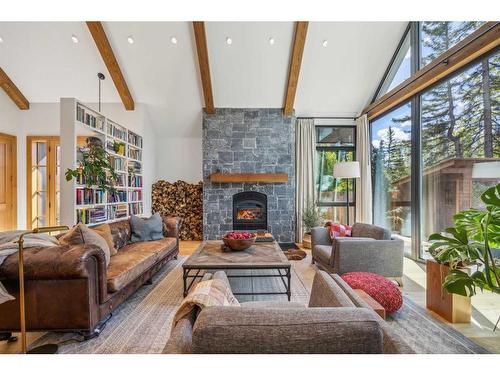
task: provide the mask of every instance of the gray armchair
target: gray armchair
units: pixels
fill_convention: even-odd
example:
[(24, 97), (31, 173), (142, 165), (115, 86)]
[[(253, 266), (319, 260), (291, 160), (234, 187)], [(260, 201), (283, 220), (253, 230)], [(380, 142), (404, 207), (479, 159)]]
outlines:
[(321, 268), (328, 272), (342, 275), (349, 272), (370, 272), (394, 279), (402, 286), (404, 247), (404, 241), (392, 238), (389, 230), (369, 224), (355, 223), (352, 230), (352, 237), (336, 238), (333, 242), (330, 238), (329, 229), (324, 227), (317, 227), (312, 229), (311, 237), (312, 241), (312, 262), (317, 264)]

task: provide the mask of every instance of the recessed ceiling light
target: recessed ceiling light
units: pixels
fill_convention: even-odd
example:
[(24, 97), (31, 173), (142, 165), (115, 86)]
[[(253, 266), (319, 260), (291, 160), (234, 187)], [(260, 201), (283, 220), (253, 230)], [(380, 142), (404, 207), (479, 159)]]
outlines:
[(229, 45), (233, 44), (232, 43), (232, 39), (229, 37), (226, 38), (226, 43)]
[(4, 38), (0, 37), (0, 43), (3, 43), (3, 39)]
[(274, 45), (275, 41), (276, 40), (272, 37), (269, 38), (269, 43), (270, 45)]
[(174, 45), (178, 43), (178, 41), (176, 37), (174, 36), (172, 36), (170, 40), (173, 45), (174, 43)]
[(133, 37), (132, 36), (128, 36), (127, 39), (128, 43), (130, 44), (134, 44), (135, 41)]
[(323, 40), (322, 45), (323, 47), (327, 47), (328, 45), (328, 40)]
[(73, 43), (77, 44), (79, 42), (78, 38), (74, 35), (72, 35), (71, 39), (73, 42)]

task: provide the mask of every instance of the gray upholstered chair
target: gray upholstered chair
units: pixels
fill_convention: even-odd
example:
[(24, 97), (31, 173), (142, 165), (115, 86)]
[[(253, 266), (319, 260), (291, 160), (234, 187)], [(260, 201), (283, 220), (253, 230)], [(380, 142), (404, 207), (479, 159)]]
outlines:
[(402, 286), (404, 247), (404, 241), (392, 237), (390, 231), (374, 225), (359, 223), (354, 223), (352, 230), (352, 237), (336, 238), (333, 242), (330, 237), (329, 229), (324, 227), (316, 227), (312, 229), (311, 237), (312, 241), (312, 262), (328, 272), (341, 275), (350, 272), (370, 272), (394, 279)]

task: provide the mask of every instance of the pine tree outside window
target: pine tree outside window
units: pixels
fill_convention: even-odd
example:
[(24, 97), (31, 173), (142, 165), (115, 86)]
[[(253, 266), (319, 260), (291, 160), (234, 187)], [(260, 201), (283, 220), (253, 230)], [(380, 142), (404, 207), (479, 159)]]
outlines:
[[(406, 237), (406, 243), (410, 242), (411, 252), (406, 248), (406, 253), (415, 258), (426, 258), (427, 238), (430, 233), (442, 231), (451, 224), (451, 217), (461, 209), (473, 207), (481, 208), (480, 193), (500, 181), (500, 175), (494, 175), (500, 166), (500, 53), (493, 54), (473, 62), (450, 77), (436, 83), (425, 91), (410, 98), (406, 104), (382, 114), (371, 122), (373, 187), (374, 201), (374, 222), (392, 230), (395, 235)], [(413, 73), (428, 64), (483, 25), (483, 21), (465, 22), (412, 22), (409, 27), (410, 33), (411, 65)], [(406, 140), (402, 134), (401, 123), (406, 123)], [(402, 143), (408, 151), (402, 151)]]

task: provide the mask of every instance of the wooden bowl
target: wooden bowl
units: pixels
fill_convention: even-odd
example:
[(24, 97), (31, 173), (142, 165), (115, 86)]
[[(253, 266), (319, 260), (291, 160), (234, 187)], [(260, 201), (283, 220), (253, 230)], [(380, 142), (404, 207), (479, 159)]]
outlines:
[(242, 251), (249, 248), (250, 247), (254, 244), (256, 240), (256, 236), (252, 237), (254, 238), (246, 239), (232, 239), (222, 238), (222, 240), (227, 247), (234, 251)]

